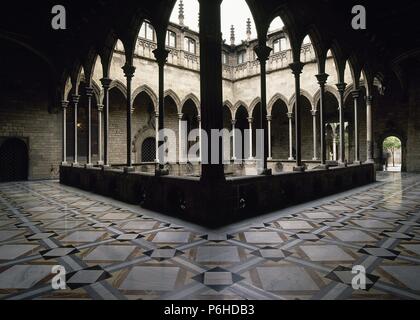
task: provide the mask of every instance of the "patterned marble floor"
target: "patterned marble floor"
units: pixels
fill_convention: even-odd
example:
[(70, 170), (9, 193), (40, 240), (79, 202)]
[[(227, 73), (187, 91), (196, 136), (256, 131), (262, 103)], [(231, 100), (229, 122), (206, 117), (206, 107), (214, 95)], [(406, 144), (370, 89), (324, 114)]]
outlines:
[[(295, 207), (215, 231), (211, 231), (105, 198), (60, 185), (53, 181), (0, 184), (0, 299), (7, 299), (277, 299), (420, 299), (420, 175), (392, 173), (379, 174), (378, 183), (318, 201)], [(354, 265), (364, 265), (368, 274), (368, 289), (354, 291), (351, 286), (351, 270)], [(64, 266), (67, 272), (67, 290), (52, 290), (52, 268), (56, 265)]]

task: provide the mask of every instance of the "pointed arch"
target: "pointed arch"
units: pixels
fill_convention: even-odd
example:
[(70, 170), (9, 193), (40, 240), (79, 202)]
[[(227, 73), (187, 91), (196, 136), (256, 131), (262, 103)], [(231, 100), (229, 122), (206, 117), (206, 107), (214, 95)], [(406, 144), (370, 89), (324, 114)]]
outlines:
[[(305, 90), (301, 90), (300, 93), (300, 95), (304, 97), (308, 100), (310, 104), (312, 109), (314, 109), (313, 101), (313, 97)], [(294, 105), (296, 101), (296, 94), (293, 94), (289, 101), (288, 106), (290, 112), (293, 112), (294, 109)]]
[(125, 98), (127, 98), (127, 91), (126, 87), (123, 83), (118, 80), (114, 80), (111, 82), (110, 89), (116, 88), (121, 91)]
[(199, 100), (195, 94), (190, 93), (183, 99), (181, 104), (180, 105), (180, 109), (178, 109), (179, 113), (182, 113), (183, 110), (182, 109), (187, 101), (190, 100), (195, 104), (197, 111), (198, 115), (202, 114), (200, 108), (201, 104)]
[(234, 106), (229, 100), (225, 100), (223, 104), (223, 106), (226, 106), (229, 110), (231, 114), (232, 119), (233, 119), (235, 114), (234, 113)]
[(233, 115), (234, 115), (233, 119), (236, 119), (236, 117), (238, 110), (241, 106), (245, 108), (248, 114), (248, 118), (249, 116), (249, 110), (248, 105), (241, 100), (240, 100), (234, 105), (233, 110)]
[(152, 88), (151, 88), (147, 85), (143, 85), (133, 91), (132, 100), (132, 102), (133, 104), (137, 96), (143, 92), (145, 92), (149, 97), (153, 103), (153, 104), (155, 111), (157, 110), (158, 106), (158, 98)]
[(165, 99), (166, 97), (170, 97), (174, 102), (176, 105), (177, 110), (179, 110), (181, 105), (181, 101), (177, 94), (171, 89), (169, 89), (165, 91), (164, 95)]
[[(336, 99), (338, 103), (339, 100), (340, 102), (340, 96), (338, 90), (333, 87), (329, 85), (326, 85), (325, 88), (325, 92), (331, 93)], [(312, 103), (315, 108), (317, 109), (320, 98), (320, 90), (318, 90), (314, 96)]]
[(288, 105), (288, 99), (283, 95), (279, 93), (276, 93), (270, 100), (267, 106), (267, 114), (270, 115), (272, 114), (272, 111), (273, 107), (278, 100), (281, 100), (287, 107)]
[(256, 106), (260, 103), (261, 103), (261, 99), (262, 98), (258, 97), (254, 99), (251, 103), (249, 107), (249, 114), (252, 115)]

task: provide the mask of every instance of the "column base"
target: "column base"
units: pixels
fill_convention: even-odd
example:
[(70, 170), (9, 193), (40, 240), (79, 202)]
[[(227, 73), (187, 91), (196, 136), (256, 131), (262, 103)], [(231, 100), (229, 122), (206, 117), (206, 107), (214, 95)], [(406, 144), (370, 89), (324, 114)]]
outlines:
[(168, 176), (169, 174), (169, 170), (160, 168), (157, 168), (155, 171), (155, 176), (158, 177)]
[(368, 159), (365, 163), (368, 164), (373, 164), (376, 162), (372, 159)]
[(93, 166), (93, 164), (89, 163), (90, 164), (85, 164), (84, 167), (86, 169), (94, 167)]
[(268, 156), (267, 161), (272, 161), (274, 159), (271, 157), (269, 157)]
[(325, 170), (329, 170), (330, 168), (331, 167), (327, 164), (322, 164), (318, 166), (317, 165), (316, 169)]
[(295, 166), (294, 168), (293, 166), (293, 171), (296, 172), (305, 172), (306, 168), (305, 170), (305, 166)]
[(81, 165), (77, 162), (74, 162), (70, 165), (73, 167), (78, 167)]
[(338, 167), (347, 167), (348, 165), (348, 163), (346, 162), (340, 162), (339, 160), (338, 165)]
[(356, 165), (362, 165), (362, 162), (358, 160), (356, 161), (354, 161), (353, 164)]
[(106, 171), (111, 169), (111, 166), (109, 165), (102, 165), (101, 167), (103, 171)]
[(68, 162), (67, 161), (63, 161), (62, 163), (61, 161), (61, 166), (67, 166), (68, 164)]
[(135, 172), (135, 168), (133, 167), (124, 167), (123, 171), (125, 172), (123, 173), (130, 173)]
[(103, 166), (104, 164), (104, 162), (102, 161), (98, 161), (97, 164), (99, 166)]
[(259, 175), (264, 176), (272, 176), (272, 169), (265, 169), (261, 171)]
[(293, 161), (296, 160), (292, 157), (289, 157), (288, 160), (289, 161)]
[(314, 157), (313, 156), (312, 161), (318, 161), (320, 160), (316, 157)]

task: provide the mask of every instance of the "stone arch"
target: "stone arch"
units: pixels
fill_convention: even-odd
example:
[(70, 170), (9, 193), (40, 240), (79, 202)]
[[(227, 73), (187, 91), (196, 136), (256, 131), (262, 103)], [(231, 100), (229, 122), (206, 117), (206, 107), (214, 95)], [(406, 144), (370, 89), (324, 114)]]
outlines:
[(251, 103), (249, 107), (249, 114), (252, 115), (256, 106), (261, 103), (261, 98), (258, 97), (254, 99)]
[(234, 106), (229, 100), (225, 100), (223, 104), (223, 106), (226, 106), (229, 110), (231, 114), (232, 120), (234, 117)]
[[(310, 103), (312, 109), (314, 109), (313, 101), (313, 97), (305, 90), (301, 90), (300, 93), (300, 95), (306, 98)], [(290, 99), (288, 105), (289, 111), (292, 113), (294, 109), (294, 105), (296, 101), (296, 96), (294, 93), (293, 95)]]
[(127, 97), (127, 91), (126, 87), (123, 83), (118, 80), (114, 80), (111, 82), (110, 89), (110, 90), (114, 88), (118, 89), (124, 96), (126, 99)]
[(272, 114), (273, 107), (278, 100), (281, 100), (287, 107), (288, 105), (288, 99), (283, 95), (279, 93), (276, 93), (270, 100), (267, 106), (267, 114), (270, 115)]
[(154, 109), (157, 110), (158, 106), (158, 98), (157, 96), (151, 88), (147, 85), (143, 85), (141, 86), (135, 90), (134, 91), (132, 97), (132, 102), (133, 104), (136, 98), (140, 93), (145, 92), (149, 97), (152, 101), (154, 106)]
[(170, 97), (174, 102), (176, 106), (176, 107), (178, 111), (181, 107), (181, 101), (177, 94), (171, 89), (169, 89), (165, 91), (164, 95), (165, 99), (166, 97)]
[[(338, 90), (333, 87), (329, 85), (326, 85), (325, 88), (325, 92), (331, 93), (336, 99), (338, 101), (340, 101), (340, 98)], [(315, 94), (313, 99), (312, 104), (316, 109), (317, 111), (320, 98), (320, 90), (318, 90)]]
[(195, 95), (191, 93), (192, 94), (188, 94), (183, 100), (179, 107), (179, 113), (181, 113), (183, 112), (183, 108), (185, 104), (188, 100), (191, 100), (194, 104), (196, 107), (198, 115), (202, 114), (201, 113), (200, 106), (201, 104), (199, 100)]
[(249, 118), (250, 115), (249, 110), (249, 109), (247, 105), (247, 104), (240, 100), (241, 101), (239, 101), (234, 105), (233, 112), (233, 119), (236, 119), (236, 117), (238, 110), (241, 106), (245, 108), (247, 112)]

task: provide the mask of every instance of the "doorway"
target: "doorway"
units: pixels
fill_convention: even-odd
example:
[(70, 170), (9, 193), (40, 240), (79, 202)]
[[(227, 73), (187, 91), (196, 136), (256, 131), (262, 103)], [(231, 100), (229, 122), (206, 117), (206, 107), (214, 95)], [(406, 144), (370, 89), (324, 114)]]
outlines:
[(0, 182), (23, 181), (28, 179), (28, 165), (29, 161), (28, 156), (28, 149), (26, 143), (20, 139), (16, 138), (10, 138), (5, 141), (0, 147)]
[(394, 136), (390, 136), (385, 138), (383, 142), (382, 149), (382, 163), (384, 171), (393, 172), (402, 172), (402, 142), (398, 137)]

